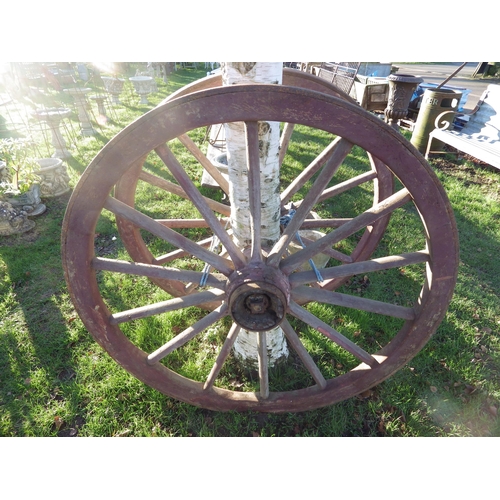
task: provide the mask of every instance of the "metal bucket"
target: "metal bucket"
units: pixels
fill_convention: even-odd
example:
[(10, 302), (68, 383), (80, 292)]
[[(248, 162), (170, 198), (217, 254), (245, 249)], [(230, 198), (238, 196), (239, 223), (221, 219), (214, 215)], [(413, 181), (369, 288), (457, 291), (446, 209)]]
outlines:
[[(418, 114), (411, 140), (411, 142), (421, 153), (425, 153), (430, 133), (430, 132), (436, 128), (435, 123), (436, 118), (442, 113), (446, 111), (456, 111), (463, 93), (454, 90), (446, 89), (433, 90), (429, 89), (424, 92), (420, 110)], [(446, 118), (451, 119), (451, 116)]]

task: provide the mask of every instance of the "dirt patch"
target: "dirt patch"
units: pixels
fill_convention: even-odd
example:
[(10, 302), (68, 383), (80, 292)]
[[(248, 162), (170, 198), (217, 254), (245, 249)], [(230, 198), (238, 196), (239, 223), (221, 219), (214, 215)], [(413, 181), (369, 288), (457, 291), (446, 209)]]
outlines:
[(0, 246), (18, 246), (27, 244), (32, 243), (38, 239), (40, 234), (36, 226), (34, 228), (24, 233), (15, 235), (4, 236), (0, 236)]
[(469, 155), (464, 155), (455, 161), (453, 161), (447, 158), (433, 158), (430, 163), (438, 170), (452, 176), (467, 179), (468, 182), (481, 185), (486, 185), (497, 184), (495, 180), (490, 178), (488, 172), (499, 173), (498, 169), (491, 166)]

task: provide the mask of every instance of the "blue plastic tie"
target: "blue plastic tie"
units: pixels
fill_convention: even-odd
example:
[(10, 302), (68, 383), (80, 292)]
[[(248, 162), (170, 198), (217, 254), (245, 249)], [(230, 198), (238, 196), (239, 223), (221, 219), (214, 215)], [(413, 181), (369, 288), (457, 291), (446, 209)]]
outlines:
[[(200, 286), (205, 286), (210, 272), (211, 266), (210, 264), (206, 263), (203, 270), (201, 279), (200, 280)], [(219, 238), (215, 235), (214, 234), (209, 250), (213, 252), (218, 246), (220, 242)]]

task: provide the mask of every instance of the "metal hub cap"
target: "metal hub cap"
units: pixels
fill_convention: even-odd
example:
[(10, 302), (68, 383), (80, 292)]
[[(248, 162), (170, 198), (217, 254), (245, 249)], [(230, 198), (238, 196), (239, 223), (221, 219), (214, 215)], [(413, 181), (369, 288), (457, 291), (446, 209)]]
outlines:
[(289, 299), (289, 288), (288, 281), (282, 273), (276, 270), (262, 266), (248, 268), (234, 273), (228, 287), (229, 307), (231, 315), (236, 323), (243, 328), (250, 331), (266, 331), (277, 327), (285, 317)]

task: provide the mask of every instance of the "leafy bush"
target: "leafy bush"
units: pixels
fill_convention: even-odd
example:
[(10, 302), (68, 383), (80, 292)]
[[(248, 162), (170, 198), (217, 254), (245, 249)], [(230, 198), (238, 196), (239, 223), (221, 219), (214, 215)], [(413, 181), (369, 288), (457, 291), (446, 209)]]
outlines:
[(0, 160), (6, 163), (7, 173), (0, 183), (0, 195), (7, 192), (20, 193), (28, 191), (31, 185), (38, 180), (38, 176), (34, 173), (40, 168), (37, 162), (30, 154), (31, 141), (24, 139), (20, 139), (8, 138), (0, 140)]

